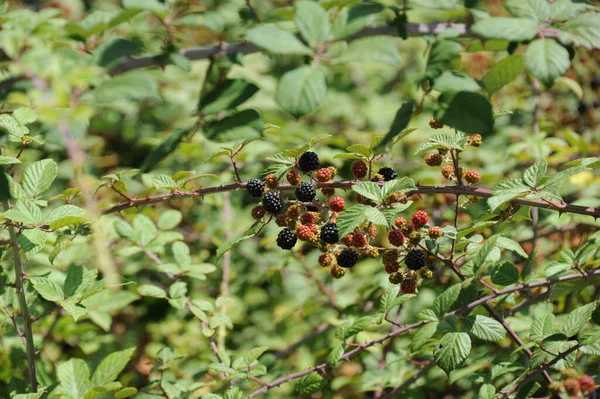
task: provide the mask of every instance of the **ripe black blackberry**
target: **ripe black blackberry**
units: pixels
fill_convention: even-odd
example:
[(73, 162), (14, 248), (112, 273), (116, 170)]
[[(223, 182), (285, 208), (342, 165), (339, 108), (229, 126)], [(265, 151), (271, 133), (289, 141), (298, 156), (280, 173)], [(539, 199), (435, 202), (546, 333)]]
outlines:
[(384, 180), (384, 181), (388, 181), (392, 180), (397, 179), (398, 176), (396, 172), (390, 167), (385, 166), (380, 169), (379, 168), (378, 174), (382, 175)]
[(411, 270), (419, 270), (424, 267), (425, 267), (426, 263), (426, 256), (424, 252), (420, 250), (410, 250), (404, 260), (407, 267)]
[(293, 233), (290, 229), (285, 228), (279, 232), (277, 239), (277, 245), (281, 248), (285, 250), (291, 250), (295, 245), (297, 241), (297, 235)]
[(262, 200), (262, 204), (264, 209), (268, 212), (272, 214), (277, 214), (281, 212), (283, 208), (283, 204), (280, 198), (278, 193), (274, 192), (267, 192), (264, 196)]
[(338, 242), (339, 238), (337, 229), (337, 225), (333, 223), (329, 223), (324, 225), (321, 229), (320, 238), (325, 242), (331, 244)]
[(301, 155), (298, 161), (298, 167), (302, 172), (307, 173), (319, 169), (320, 164), (319, 159), (317, 154), (311, 151), (308, 151)]
[(354, 267), (358, 260), (358, 254), (353, 250), (346, 249), (341, 252), (340, 253), (337, 257), (337, 263), (341, 266), (345, 268), (349, 268)]
[(315, 188), (313, 184), (309, 182), (303, 182), (298, 185), (295, 191), (296, 198), (300, 201), (305, 202), (312, 202), (316, 196), (316, 192)]
[(265, 182), (260, 180), (261, 179), (253, 178), (247, 182), (246, 189), (250, 196), (253, 197), (260, 197), (262, 196), (264, 192)]

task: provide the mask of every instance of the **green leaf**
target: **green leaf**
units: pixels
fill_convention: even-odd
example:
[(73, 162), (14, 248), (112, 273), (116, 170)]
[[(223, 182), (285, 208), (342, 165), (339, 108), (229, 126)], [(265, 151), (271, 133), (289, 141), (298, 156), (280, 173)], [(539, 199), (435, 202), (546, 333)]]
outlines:
[(566, 49), (553, 39), (536, 39), (529, 44), (525, 53), (525, 63), (529, 72), (547, 86), (552, 86), (555, 80), (564, 74), (570, 64), (569, 52)]
[(165, 211), (160, 214), (157, 223), (157, 227), (163, 230), (170, 230), (174, 228), (181, 222), (182, 218), (182, 213), (178, 210), (171, 209)]
[(503, 249), (507, 249), (513, 251), (517, 253), (524, 258), (528, 258), (528, 255), (521, 246), (521, 245), (512, 239), (504, 236), (498, 236), (496, 242), (496, 246)]
[(136, 348), (134, 347), (120, 351), (115, 352), (105, 357), (95, 370), (91, 381), (94, 387), (102, 387), (109, 383), (113, 382), (124, 369), (127, 364), (130, 360), (132, 355)]
[(454, 59), (463, 51), (463, 47), (459, 43), (447, 40), (438, 40), (433, 43), (428, 59), (426, 68), (423, 76), (420, 80), (431, 80), (436, 78), (449, 68)]
[(45, 218), (45, 222), (48, 224), (51, 229), (55, 230), (62, 227), (81, 223), (85, 221), (85, 216), (86, 212), (82, 209), (74, 205), (68, 204), (67, 205), (63, 205), (55, 209)]
[(30, 196), (34, 198), (45, 191), (49, 189), (57, 175), (58, 167), (55, 161), (49, 159), (45, 159), (36, 162), (28, 166), (23, 177), (21, 184), (24, 191)]
[(263, 121), (260, 114), (255, 109), (249, 109), (234, 113), (222, 119), (212, 121), (207, 124), (204, 129), (204, 133), (208, 139), (216, 141), (227, 141), (244, 139), (262, 137)]
[(329, 36), (331, 27), (328, 14), (319, 4), (314, 2), (301, 0), (294, 3), (295, 8), (294, 21), (304, 39), (313, 47), (320, 43), (325, 42)]
[(384, 213), (382, 213), (379, 209), (371, 207), (368, 207), (365, 211), (366, 220), (377, 225), (388, 227), (389, 227), (389, 224), (387, 218), (386, 218)]
[(218, 85), (215, 89), (201, 98), (198, 107), (199, 112), (203, 114), (215, 114), (225, 110), (236, 108), (254, 95), (259, 89), (257, 86), (243, 79), (229, 79)]
[(218, 259), (226, 252), (228, 251), (234, 246), (243, 241), (253, 237), (256, 235), (253, 231), (252, 233), (243, 235), (240, 237), (236, 237), (224, 243), (220, 246), (218, 247), (216, 252), (217, 258)]
[(17, 238), (20, 246), (25, 253), (26, 259), (31, 259), (34, 255), (43, 249), (45, 245), (48, 238), (48, 233), (40, 230), (34, 229), (27, 229), (29, 230), (22, 231), (21, 235)]
[(396, 114), (388, 132), (381, 141), (377, 144), (375, 148), (380, 148), (384, 146), (391, 141), (403, 131), (408, 125), (410, 121), (412, 115), (412, 111), (414, 106), (414, 101), (410, 100), (402, 104), (396, 113)]
[(587, 326), (588, 323), (591, 319), (593, 313), (596, 308), (596, 303), (594, 302), (589, 304), (582, 306), (569, 313), (566, 320), (562, 332), (568, 337), (574, 336)]
[(530, 188), (523, 183), (521, 179), (514, 179), (500, 182), (492, 191), (493, 196), (488, 199), (488, 204), (492, 210), (490, 211), (495, 211), (498, 207), (505, 203), (517, 198), (521, 197), (530, 191)]
[(12, 198), (10, 191), (10, 185), (6, 174), (1, 170), (0, 171), (0, 201), (8, 200)]
[(346, 148), (347, 151), (353, 153), (359, 154), (363, 156), (364, 158), (368, 158), (372, 156), (373, 155), (373, 151), (368, 147), (364, 145), (360, 144), (355, 144)]
[(30, 124), (34, 122), (38, 119), (38, 115), (36, 111), (30, 108), (22, 107), (14, 110), (13, 117), (22, 125)]
[(532, 19), (536, 19), (543, 23), (548, 17), (549, 19), (551, 13), (550, 4), (547, 0), (507, 0), (505, 6), (507, 10), (517, 17), (522, 17)]
[(251, 365), (267, 350), (268, 350), (268, 346), (262, 346), (260, 347), (254, 348), (249, 350), (244, 356), (244, 360), (245, 364), (250, 366)]
[(29, 129), (26, 127), (21, 125), (15, 118), (8, 114), (0, 114), (0, 129), (5, 130), (9, 135), (9, 141), (16, 142), (21, 142), (22, 137), (29, 133)]
[(279, 81), (275, 97), (278, 104), (285, 110), (293, 116), (298, 118), (307, 114), (313, 111), (321, 104), (327, 93), (327, 84), (325, 71), (320, 67), (315, 68), (305, 65), (292, 70), (285, 73)]
[(532, 188), (536, 188), (540, 183), (545, 174), (547, 169), (547, 165), (546, 161), (542, 160), (537, 162), (526, 170), (524, 174), (523, 180), (528, 186)]
[(155, 188), (158, 189), (167, 189), (171, 190), (175, 189), (179, 186), (178, 185), (170, 176), (162, 174), (158, 174), (160, 175), (157, 175), (152, 178), (152, 182)]
[(72, 265), (68, 268), (63, 290), (64, 288), (64, 296), (68, 298), (74, 295), (83, 282), (84, 276), (84, 267), (80, 265)]
[(535, 318), (531, 326), (529, 335), (532, 340), (536, 342), (541, 343), (545, 339), (550, 336), (555, 334), (560, 331), (553, 325), (555, 320), (555, 316), (551, 313), (549, 314), (541, 315)]
[(478, 82), (474, 79), (466, 75), (453, 71), (444, 71), (440, 76), (436, 78), (434, 84), (433, 89), (440, 92), (459, 91), (479, 91), (481, 87)]
[(506, 262), (496, 269), (492, 275), (491, 280), (494, 284), (498, 285), (505, 286), (511, 285), (517, 282), (519, 278), (519, 271), (511, 262)]
[(325, 380), (317, 373), (313, 372), (299, 379), (295, 386), (295, 390), (298, 394), (303, 395), (311, 395), (315, 393), (321, 389), (325, 384)]
[(117, 38), (103, 43), (94, 51), (93, 56), (94, 61), (101, 67), (109, 69), (116, 66), (122, 62), (125, 61), (126, 57), (132, 56), (138, 54), (142, 49), (139, 41), (121, 38)]
[(172, 298), (179, 298), (185, 296), (187, 292), (187, 283), (183, 281), (179, 281), (177, 282), (172, 284), (169, 288), (169, 297)]
[(496, 391), (495, 386), (489, 383), (484, 383), (486, 384), (482, 384), (478, 392), (478, 398), (481, 399), (494, 399)]
[(134, 9), (145, 10), (150, 11), (159, 15), (165, 14), (168, 10), (168, 6), (166, 4), (162, 3), (158, 0), (124, 0), (122, 1), (124, 9)]
[(472, 32), (484, 38), (491, 39), (500, 39), (517, 42), (527, 41), (533, 39), (537, 34), (538, 25), (536, 21), (531, 19), (525, 18), (492, 17), (490, 18), (482, 19), (474, 23), (471, 28)]
[(486, 240), (477, 250), (477, 254), (474, 260), (475, 265), (474, 267), (475, 269), (479, 267), (485, 263), (490, 255), (494, 250), (496, 248), (499, 235), (493, 235)]
[(515, 53), (494, 64), (485, 74), (482, 79), (483, 84), (490, 97), (497, 91), (506, 85), (518, 78), (521, 73), (525, 70), (524, 58), (522, 53)]
[(151, 170), (156, 164), (174, 151), (178, 146), (188, 135), (191, 131), (191, 129), (176, 129), (172, 134), (149, 154), (144, 161), (136, 174), (138, 176)]
[(132, 71), (106, 79), (92, 92), (95, 100), (101, 103), (112, 103), (117, 99), (121, 100), (124, 99), (139, 100), (152, 99), (156, 100), (160, 98), (159, 88), (158, 84), (152, 75), (146, 72), (138, 71)]
[(367, 220), (367, 216), (366, 215), (367, 209), (374, 209), (365, 205), (359, 204), (346, 209), (342, 212), (340, 214), (337, 221), (338, 234), (340, 238), (352, 232), (355, 228), (359, 226)]
[(474, 316), (469, 316), (466, 321), (467, 327), (472, 334), (481, 339), (488, 341), (495, 342), (501, 340), (505, 335), (505, 328), (497, 321), (488, 317), (480, 315), (476, 315)]
[(291, 33), (284, 30), (273, 24), (265, 24), (250, 29), (247, 33), (247, 40), (252, 43), (272, 53), (279, 54), (290, 54), (307, 55), (312, 53), (311, 49), (303, 44), (298, 38)]
[(439, 318), (452, 309), (458, 298), (462, 287), (462, 283), (458, 283), (446, 289), (439, 295), (435, 299), (432, 308), (431, 308), (437, 316)]
[(335, 60), (336, 63), (367, 62), (373, 62), (390, 64), (394, 65), (398, 65), (401, 60), (398, 51), (395, 39), (389, 36), (374, 36), (358, 39), (350, 42), (346, 50), (342, 53), (340, 57)]
[(402, 177), (404, 178), (392, 180), (385, 183), (381, 190), (381, 196), (384, 198), (391, 195), (396, 194), (402, 194), (417, 190), (418, 189), (412, 179), (407, 177)]
[(72, 359), (58, 366), (57, 371), (57, 376), (60, 384), (54, 392), (54, 395), (64, 395), (71, 399), (80, 399), (84, 397), (86, 392), (91, 388), (89, 378), (89, 370), (87, 364), (81, 359)]
[(76, 322), (87, 313), (87, 308), (80, 304), (67, 299), (60, 302), (61, 307), (68, 313), (72, 316), (75, 322)]
[(147, 284), (149, 285), (142, 285), (138, 287), (137, 291), (140, 295), (145, 296), (147, 296), (157, 298), (166, 298), (167, 294), (165, 290), (157, 286)]
[(383, 199), (381, 187), (375, 182), (359, 182), (359, 183), (352, 185), (352, 190), (364, 197), (377, 202), (381, 201)]
[(31, 277), (30, 280), (34, 288), (42, 297), (48, 301), (52, 302), (56, 302), (60, 301), (64, 299), (64, 294), (62, 288), (58, 284), (46, 277)]
[(117, 399), (124, 399), (136, 394), (138, 391), (136, 388), (132, 387), (126, 387), (121, 389), (114, 393), (114, 398)]
[(418, 329), (411, 339), (410, 347), (412, 352), (417, 352), (423, 350), (423, 347), (428, 340), (433, 337), (437, 330), (439, 323), (435, 321), (426, 324)]
[(450, 126), (467, 133), (480, 133), (482, 134), (491, 132), (494, 121), (490, 102), (482, 95), (478, 93), (465, 91), (458, 92), (447, 92), (442, 94), (439, 98), (439, 107), (435, 113), (435, 119), (446, 125)]
[(40, 399), (45, 393), (46, 392), (42, 391), (37, 393), (21, 394), (18, 394), (12, 397), (11, 399)]
[(339, 13), (332, 25), (332, 33), (336, 39), (344, 38), (354, 34), (373, 23), (376, 15), (383, 11), (384, 7), (378, 3), (371, 2), (356, 4), (348, 8), (343, 8)]
[(595, 49), (600, 48), (600, 14), (596, 13), (585, 13), (567, 21), (565, 24), (560, 27), (559, 36), (560, 41), (565, 44), (572, 44), (590, 49)]
[(452, 333), (448, 333), (441, 338), (439, 345), (439, 347), (434, 350), (434, 358), (437, 365), (445, 371), (447, 375), (461, 365), (468, 356), (471, 349), (471, 342), (468, 334), (461, 332), (456, 332)]
[(560, 172), (556, 174), (543, 183), (542, 187), (548, 188), (552, 186), (560, 184), (569, 177), (589, 169), (584, 166), (574, 166), (576, 167), (571, 167)]
[(328, 356), (328, 361), (331, 365), (335, 365), (339, 360), (344, 353), (345, 349), (345, 344), (343, 343), (339, 343), (341, 344), (336, 345), (331, 351)]

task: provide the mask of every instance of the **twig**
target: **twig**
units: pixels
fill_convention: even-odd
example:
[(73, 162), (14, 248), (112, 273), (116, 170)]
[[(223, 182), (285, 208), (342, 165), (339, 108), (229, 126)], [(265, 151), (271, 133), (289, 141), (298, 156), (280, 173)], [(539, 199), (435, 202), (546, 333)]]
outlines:
[[(37, 393), (37, 379), (35, 357), (35, 348), (33, 340), (33, 336), (32, 323), (29, 312), (24, 284), (24, 269), (19, 251), (19, 245), (16, 230), (14, 226), (8, 226), (9, 233), (12, 245), (14, 265), (15, 267), (15, 288), (19, 302), (20, 310), (23, 321), (25, 341), (25, 348), (27, 357), (28, 369), (28, 377), (30, 386), (33, 393)], [(3, 200), (3, 206), (5, 211), (11, 208), (8, 200)], [(15, 327), (17, 326), (15, 322)]]
[[(224, 192), (241, 190), (245, 188), (246, 182), (239, 182), (221, 186), (202, 188), (190, 191), (174, 191), (168, 194), (141, 198), (133, 198), (129, 201), (125, 201), (110, 207), (103, 210), (101, 214), (108, 214), (118, 212), (130, 208), (152, 204), (179, 198), (192, 197), (201, 197), (207, 195)], [(442, 194), (467, 195), (488, 198), (492, 196), (491, 190), (466, 186), (461, 187), (457, 186), (437, 186), (417, 185), (417, 190), (412, 191), (405, 194), (404, 198), (417, 194)], [(596, 218), (600, 218), (600, 208), (582, 206), (566, 204), (559, 204), (547, 201), (539, 200), (515, 199), (510, 203), (554, 210), (560, 210), (561, 212), (578, 214), (590, 216)], [(325, 188), (343, 189), (346, 190), (351, 189), (353, 185), (359, 183), (355, 181), (335, 181), (337, 182), (320, 183), (318, 187)], [(288, 184), (280, 184), (279, 190), (290, 190), (295, 188)]]
[[(222, 297), (227, 298), (229, 294), (229, 287), (231, 263), (231, 251), (227, 251), (223, 256), (222, 279), (221, 278), (220, 295)], [(226, 241), (230, 240), (232, 236), (231, 225), (233, 218), (232, 213), (230, 193), (226, 191), (223, 198), (223, 221)], [(218, 332), (219, 343), (223, 348), (225, 341), (226, 329), (224, 325), (220, 325)], [(226, 301), (224, 301), (219, 311), (225, 314), (227, 310), (226, 305)], [(232, 160), (232, 162), (236, 163)]]

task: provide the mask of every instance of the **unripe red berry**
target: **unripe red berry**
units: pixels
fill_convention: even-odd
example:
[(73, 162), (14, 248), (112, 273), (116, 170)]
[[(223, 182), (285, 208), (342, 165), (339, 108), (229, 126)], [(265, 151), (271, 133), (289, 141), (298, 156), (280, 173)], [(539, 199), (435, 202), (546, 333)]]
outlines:
[(352, 164), (352, 172), (354, 176), (356, 179), (360, 179), (364, 178), (367, 174), (368, 170), (367, 165), (362, 161), (357, 161)]
[(361, 233), (357, 233), (353, 234), (351, 243), (353, 247), (359, 248), (363, 248), (367, 246), (368, 241), (366, 235)]
[(595, 381), (591, 376), (587, 375), (582, 375), (584, 376), (579, 377), (578, 381), (582, 392), (586, 393), (590, 393), (594, 391), (596, 385)]
[(279, 183), (278, 179), (277, 178), (274, 174), (270, 174), (265, 177), (265, 181), (268, 188), (274, 189), (278, 187)]
[(440, 154), (434, 153), (432, 154), (427, 154), (424, 159), (427, 165), (432, 166), (432, 167), (439, 166), (442, 164), (443, 160), (442, 156)]
[(563, 382), (566, 392), (570, 395), (575, 396), (580, 394), (581, 388), (578, 379), (572, 378), (568, 378)]
[(417, 289), (416, 281), (411, 279), (406, 279), (401, 282), (400, 291), (404, 294), (412, 294), (416, 293)]
[(412, 216), (411, 221), (413, 225), (414, 226), (418, 228), (424, 226), (428, 221), (428, 215), (425, 211), (421, 210), (419, 210)]
[(450, 179), (454, 172), (454, 167), (450, 165), (447, 165), (442, 168), (441, 172), (445, 179)]
[(344, 210), (345, 206), (345, 202), (343, 198), (339, 197), (334, 197), (336, 198), (331, 199), (329, 203), (330, 209), (334, 212), (341, 212)]
[(472, 169), (465, 172), (464, 173), (464, 177), (467, 182), (471, 184), (476, 184), (480, 179), (480, 175), (478, 171), (474, 169)]
[(427, 233), (430, 238), (435, 239), (442, 237), (444, 233), (443, 233), (442, 229), (438, 226), (431, 226), (433, 227), (429, 228)]
[(318, 213), (314, 212), (306, 212), (300, 216), (300, 221), (302, 225), (314, 224), (318, 223), (320, 218), (319, 217)]
[(400, 265), (398, 262), (393, 262), (395, 263), (385, 263), (384, 266), (386, 273), (390, 274), (398, 272)]
[(317, 232), (317, 228), (314, 224), (310, 224), (308, 225), (301, 225), (296, 229), (296, 233), (298, 237), (301, 241), (307, 241), (311, 239), (311, 237), (315, 236)]
[(378, 229), (377, 226), (371, 223), (367, 223), (366, 226), (362, 227), (366, 234), (370, 237), (376, 237), (378, 233)]
[(406, 227), (407, 227), (408, 224), (406, 219), (403, 217), (397, 217), (394, 223), (397, 228), (402, 229)]
[(330, 272), (331, 276), (334, 278), (338, 279), (342, 277), (346, 274), (346, 269), (345, 269), (340, 266), (336, 264), (335, 264), (331, 267)]
[(324, 267), (329, 266), (333, 261), (333, 257), (331, 254), (327, 253), (324, 253), (320, 255), (318, 259), (319, 264)]
[(266, 212), (264, 208), (262, 206), (258, 205), (253, 208), (251, 212), (252, 217), (257, 220), (261, 219), (265, 214)]
[(331, 169), (327, 168), (320, 168), (316, 173), (316, 180), (320, 182), (325, 182), (329, 181), (332, 177)]
[(388, 239), (390, 243), (391, 244), (395, 246), (401, 246), (404, 244), (405, 238), (403, 234), (400, 230), (394, 229), (395, 230), (391, 230), (388, 234)]
[(482, 136), (479, 134), (472, 134), (474, 135), (469, 135), (467, 139), (467, 145), (473, 146), (474, 147), (478, 147), (481, 145), (482, 141)]
[(300, 184), (301, 180), (301, 177), (298, 171), (294, 170), (288, 172), (286, 176), (287, 181), (294, 187)]
[(341, 239), (341, 243), (347, 246), (352, 246), (353, 236), (353, 234), (351, 233), (346, 235)]

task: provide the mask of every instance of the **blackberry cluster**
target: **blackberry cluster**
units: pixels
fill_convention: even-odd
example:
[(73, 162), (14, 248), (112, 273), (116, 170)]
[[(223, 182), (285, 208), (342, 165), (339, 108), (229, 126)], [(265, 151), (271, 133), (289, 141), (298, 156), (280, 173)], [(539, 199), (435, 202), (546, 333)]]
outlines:
[(277, 214), (281, 212), (283, 208), (283, 203), (279, 195), (275, 192), (267, 192), (264, 196), (262, 200), (262, 204), (264, 209), (268, 212), (272, 214)]
[(305, 202), (312, 202), (316, 196), (316, 192), (315, 188), (313, 184), (309, 182), (303, 182), (298, 185), (295, 191), (296, 198), (300, 201)]
[(253, 197), (257, 198), (262, 196), (264, 192), (265, 184), (265, 182), (260, 180), (261, 179), (254, 178), (252, 179), (251, 179), (247, 182), (246, 189), (250, 196)]
[(289, 228), (285, 228), (279, 232), (276, 242), (279, 247), (285, 250), (291, 250), (295, 245), (297, 241), (297, 237)]
[(349, 268), (354, 267), (358, 260), (358, 255), (355, 251), (347, 249), (341, 252), (337, 257), (337, 263), (341, 266), (345, 268)]
[(320, 237), (325, 243), (332, 244), (336, 243), (339, 239), (337, 228), (337, 225), (333, 223), (329, 223), (324, 225), (321, 229)]
[(424, 267), (426, 263), (426, 257), (423, 251), (419, 250), (410, 250), (406, 256), (405, 261), (406, 266), (411, 270), (418, 270)]
[(398, 176), (394, 169), (386, 166), (379, 169), (378, 174), (382, 176), (384, 181), (388, 181), (392, 180), (397, 179)]
[(298, 166), (301, 171), (305, 173), (318, 170), (320, 165), (320, 162), (317, 154), (311, 151), (308, 151), (301, 155), (298, 161)]

